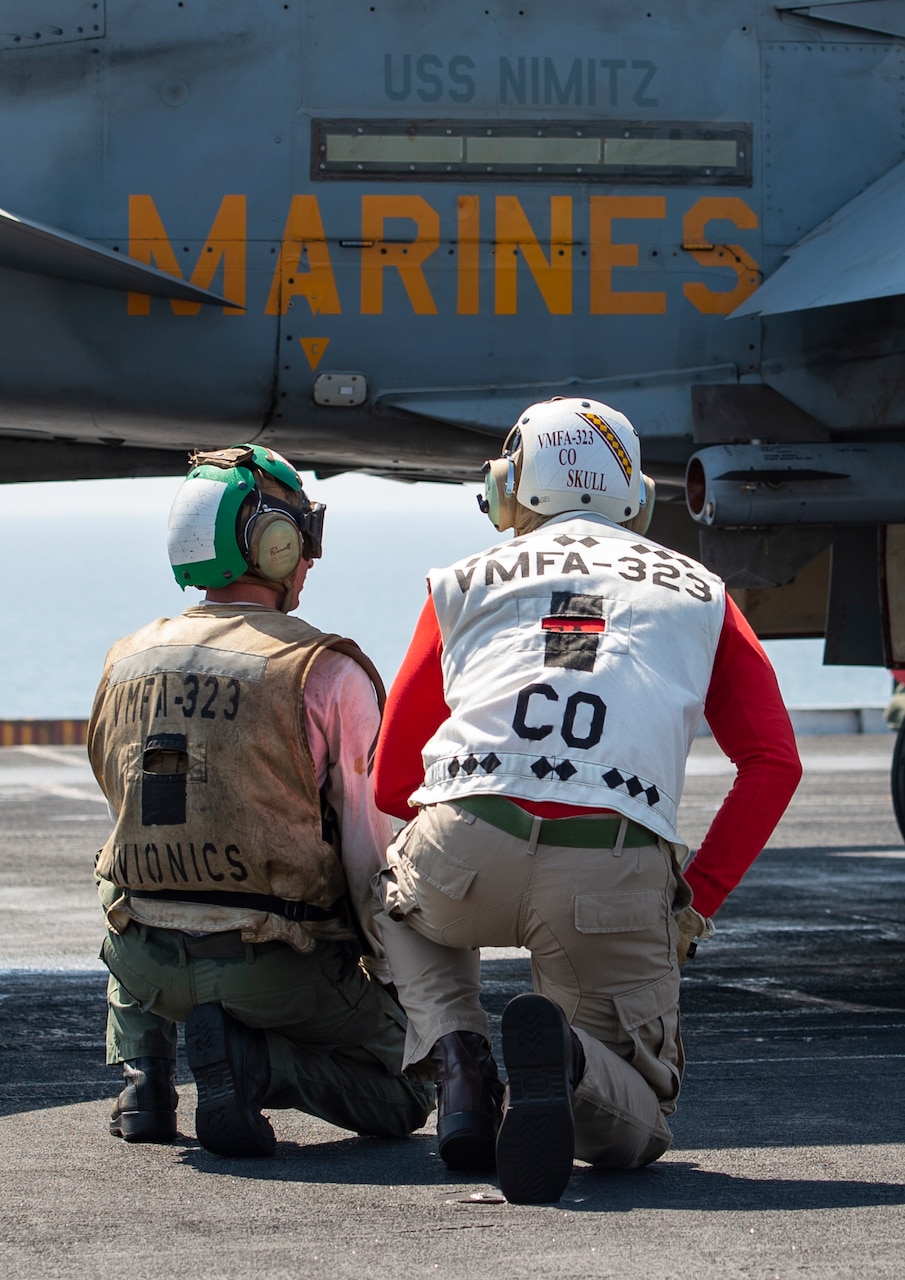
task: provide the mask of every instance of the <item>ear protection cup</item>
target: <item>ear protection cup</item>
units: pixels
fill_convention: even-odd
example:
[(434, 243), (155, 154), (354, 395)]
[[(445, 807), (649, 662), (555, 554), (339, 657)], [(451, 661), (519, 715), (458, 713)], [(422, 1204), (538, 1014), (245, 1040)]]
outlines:
[(622, 522), (623, 527), (642, 536), (647, 534), (652, 519), (655, 502), (655, 481), (642, 473), (641, 482), (641, 504), (636, 515), (628, 520)]
[(303, 555), (303, 540), (301, 532), (293, 520), (283, 512), (265, 508), (252, 516), (245, 528), (244, 537), (249, 565), (267, 579), (280, 582), (293, 575)]
[(515, 496), (516, 484), (516, 470), (514, 458), (508, 454), (485, 463), (485, 505), (481, 506), (498, 532), (514, 527), (518, 503)]

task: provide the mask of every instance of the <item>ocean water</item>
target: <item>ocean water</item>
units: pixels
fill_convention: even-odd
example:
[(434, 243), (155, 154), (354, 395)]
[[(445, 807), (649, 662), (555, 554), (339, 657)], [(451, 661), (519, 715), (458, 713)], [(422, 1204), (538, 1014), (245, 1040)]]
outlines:
[[(88, 714), (107, 648), (114, 640), (160, 615), (173, 615), (200, 597), (196, 591), (181, 592), (171, 575), (166, 555), (167, 512), (180, 480), (166, 479), (3, 486), (0, 531), (5, 553), (3, 605), (0, 615), (0, 717), (82, 717)], [(492, 544), (495, 533), (476, 507), (476, 487), (405, 484), (349, 475), (322, 482), (305, 476), (308, 495), (327, 503), (325, 554), (309, 575), (298, 612), (322, 629), (352, 636), (369, 653), (389, 684), (401, 661), (425, 597), (426, 571)], [(788, 706), (873, 705), (886, 702), (892, 682), (883, 668), (822, 667), (822, 641), (773, 641), (766, 644)]]

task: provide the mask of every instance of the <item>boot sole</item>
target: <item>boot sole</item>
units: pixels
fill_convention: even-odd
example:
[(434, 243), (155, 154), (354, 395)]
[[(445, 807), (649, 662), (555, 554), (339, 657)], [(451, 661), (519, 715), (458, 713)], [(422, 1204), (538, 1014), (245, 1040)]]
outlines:
[(559, 1008), (543, 996), (522, 995), (509, 1002), (502, 1016), (502, 1050), (508, 1076), (509, 1098), (497, 1140), (496, 1151), (497, 1169), (501, 1190), (510, 1203), (533, 1204), (558, 1202), (571, 1176), (575, 1144), (570, 1081), (568, 1074), (570, 1055), (567, 1024)]
[(236, 1080), (228, 1052), (226, 1015), (220, 1006), (208, 1005), (196, 1008), (190, 1016), (185, 1029), (186, 1055), (197, 1085), (196, 1134), (201, 1146), (217, 1155), (237, 1157), (270, 1157), (275, 1149), (275, 1135), (267, 1119), (255, 1111), (248, 1101), (245, 1092), (245, 1082)]

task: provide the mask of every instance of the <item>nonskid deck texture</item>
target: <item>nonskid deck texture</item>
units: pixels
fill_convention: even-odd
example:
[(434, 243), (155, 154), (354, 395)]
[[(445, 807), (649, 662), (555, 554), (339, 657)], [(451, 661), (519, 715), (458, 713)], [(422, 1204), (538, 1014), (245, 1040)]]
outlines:
[[(118, 1073), (103, 1066), (104, 970), (96, 959), (102, 925), (91, 881), (92, 858), (109, 828), (105, 810), (79, 748), (0, 751), (0, 1192), (0, 1267), (31, 1278), (96, 1276), (99, 1267), (153, 1280), (173, 1275), (282, 1277), (299, 1269), (316, 1278), (419, 1276), (553, 1278), (611, 1276), (658, 1280), (692, 1273), (707, 1280), (757, 1276), (900, 1279), (905, 1207), (905, 1127), (901, 1107), (905, 1068), (905, 851), (890, 809), (888, 772), (892, 734), (800, 739), (806, 777), (768, 849), (718, 917), (719, 933), (684, 971), (682, 1009), (688, 1066), (670, 1151), (657, 1164), (633, 1174), (599, 1174), (577, 1161), (558, 1205), (506, 1204), (494, 1178), (450, 1174), (437, 1157), (434, 1124), (405, 1142), (363, 1139), (297, 1113), (271, 1112), (277, 1140), (274, 1160), (223, 1159), (202, 1149), (194, 1135), (195, 1087), (182, 1052), (179, 1065), (179, 1140), (171, 1147), (129, 1145), (107, 1135), (109, 1104), (120, 1086)], [(699, 840), (732, 776), (711, 741), (696, 743), (683, 809), (686, 833)], [(485, 952), (483, 974), (497, 1053), (501, 1014), (510, 997), (530, 988), (529, 962), (520, 952)]]

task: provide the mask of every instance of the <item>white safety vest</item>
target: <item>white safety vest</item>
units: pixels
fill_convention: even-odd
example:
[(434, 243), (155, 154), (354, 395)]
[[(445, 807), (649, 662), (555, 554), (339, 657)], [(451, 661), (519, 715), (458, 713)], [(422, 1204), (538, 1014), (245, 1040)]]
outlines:
[(725, 611), (725, 585), (698, 562), (626, 530), (602, 516), (566, 514), (546, 522), (540, 529), (430, 574), (430, 585), (443, 642), (442, 669), (449, 716), (423, 749), (425, 780), (410, 802), (423, 805), (473, 794), (495, 793), (525, 799), (615, 810), (669, 840), (677, 840), (676, 817), (684, 782), (686, 759), (702, 715)]

